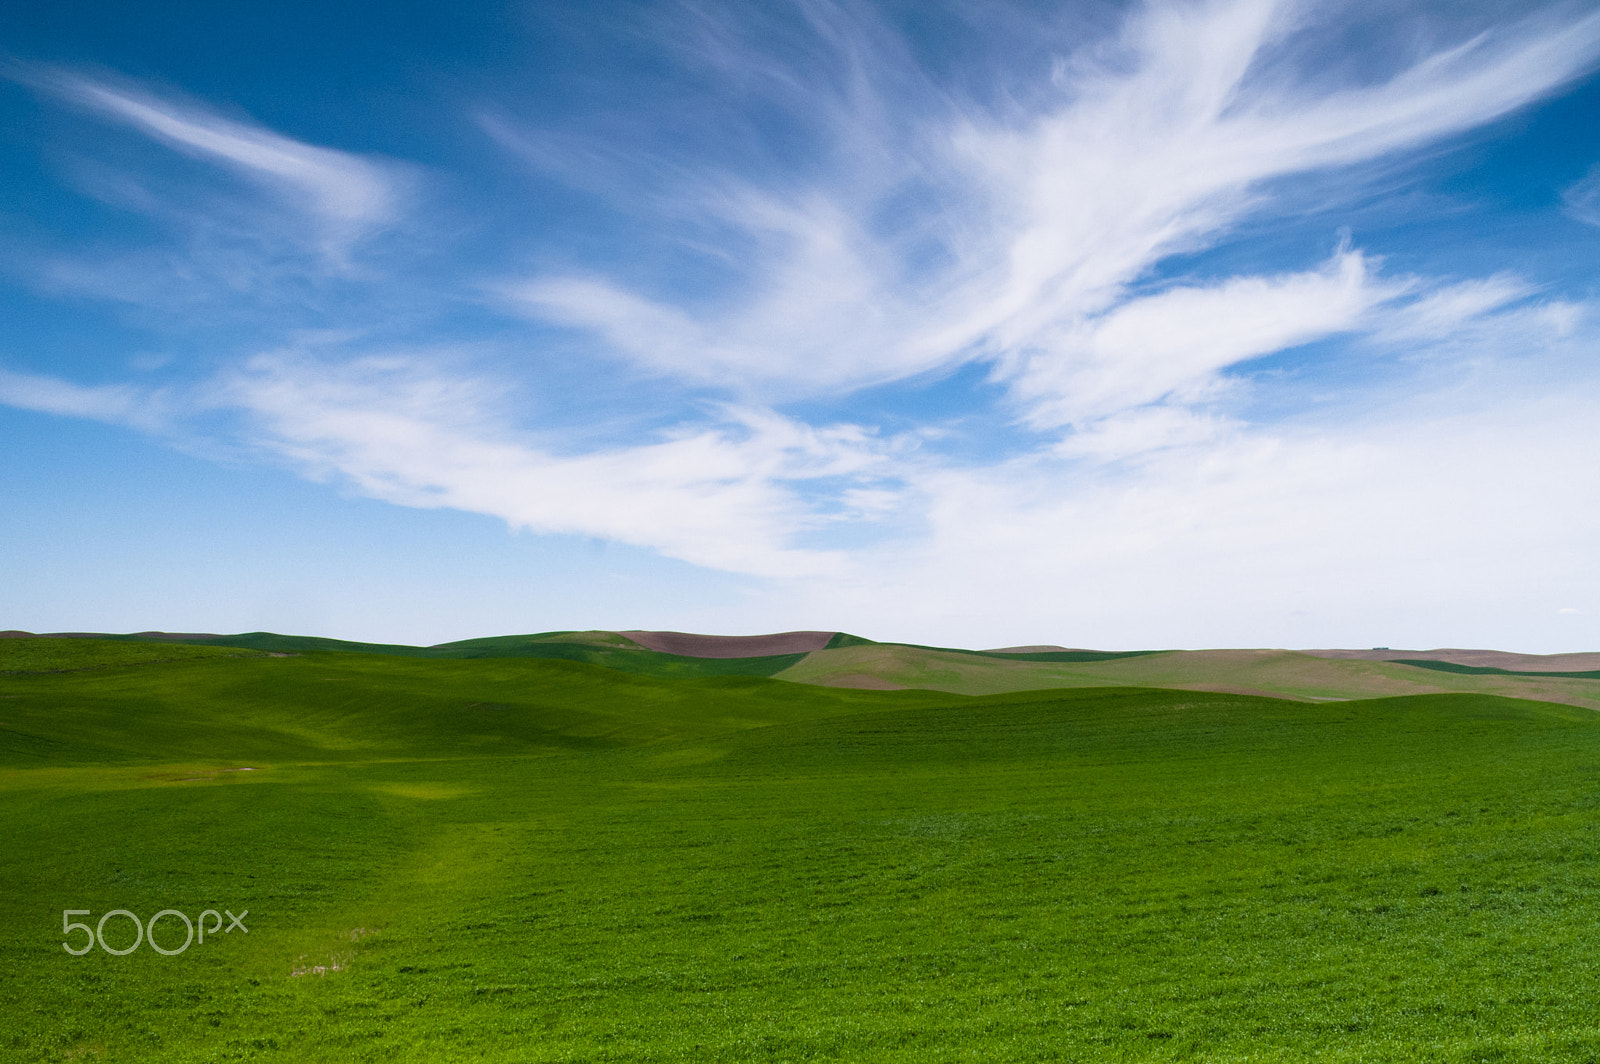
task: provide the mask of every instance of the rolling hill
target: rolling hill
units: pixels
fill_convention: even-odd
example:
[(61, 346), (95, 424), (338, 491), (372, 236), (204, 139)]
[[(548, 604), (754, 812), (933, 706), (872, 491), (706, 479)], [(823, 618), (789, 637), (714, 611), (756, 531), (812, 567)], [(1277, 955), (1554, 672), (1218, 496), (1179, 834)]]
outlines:
[[(984, 695), (917, 689), (881, 691), (735, 675), (670, 678), (561, 658), (271, 650), (138, 641), (0, 640), (0, 1056), (15, 1061), (787, 1061), (792, 1060), (1589, 1061), (1600, 1048), (1592, 929), (1600, 919), (1599, 805), (1600, 715), (1568, 705), (1471, 693), (1317, 701), (1131, 685), (1135, 673), (1194, 683), (1206, 658), (1163, 654), (1042, 662), (860, 643), (809, 652), (811, 665), (854, 652), (849, 668), (902, 671), (901, 678), (976, 683), (997, 669), (1105, 670), (1115, 683)], [(1212, 662), (1269, 683), (1312, 685), (1295, 654)], [(1391, 672), (1462, 683), (1524, 681), (1360, 661), (1323, 661), (1387, 683)], [(211, 911), (241, 915), (244, 928), (186, 946), (184, 921)], [(643, 654), (600, 634), (584, 645)]]
[[(333, 651), (441, 659), (538, 658), (584, 662), (639, 675), (684, 679), (734, 675), (769, 677), (800, 684), (882, 690), (919, 689), (971, 695), (1108, 685), (1220, 691), (1313, 701), (1438, 693), (1481, 693), (1534, 699), (1600, 709), (1600, 653), (1539, 656), (1480, 650), (1308, 650), (1099, 651), (1053, 647), (1030, 647), (980, 651), (877, 642), (845, 633), (813, 631), (730, 637), (674, 632), (562, 631), (473, 639), (426, 647), (363, 643), (269, 633), (231, 635), (147, 633), (124, 635), (65, 633), (47, 638), (90, 637), (109, 641), (231, 648), (282, 653)], [(0, 672), (9, 641), (0, 638)]]

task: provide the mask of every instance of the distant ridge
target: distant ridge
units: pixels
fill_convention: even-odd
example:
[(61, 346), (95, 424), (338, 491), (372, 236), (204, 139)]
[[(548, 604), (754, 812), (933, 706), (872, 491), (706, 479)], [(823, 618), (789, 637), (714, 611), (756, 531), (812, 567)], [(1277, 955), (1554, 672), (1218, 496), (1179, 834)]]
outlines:
[(174, 633), (159, 631), (150, 631), (126, 634), (118, 634), (94, 632), (66, 632), (36, 633), (19, 630), (0, 631), (0, 638), (64, 638), (87, 639), (113, 639), (139, 641), (158, 641), (188, 643), (222, 639), (230, 637), (215, 633)]
[(830, 631), (794, 631), (752, 636), (722, 636), (666, 631), (621, 630), (617, 633), (650, 650), (687, 657), (723, 659), (808, 653), (826, 648), (839, 633)]
[[(280, 651), (341, 651), (427, 657), (564, 657), (597, 652), (667, 655), (683, 659), (724, 660), (804, 656), (818, 652), (868, 647), (902, 647), (936, 653), (1062, 663), (1083, 663), (1170, 653), (1202, 654), (1231, 653), (1235, 651), (1099, 651), (1048, 644), (1022, 645), (978, 650), (876, 641), (838, 631), (800, 630), (745, 636), (715, 635), (664, 630), (616, 630), (560, 631), (469, 639), (426, 646), (357, 642), (331, 638), (260, 632), (232, 634), (150, 631), (132, 633), (74, 632), (35, 633), (23, 630), (3, 630), (0, 639), (47, 638), (182, 643)], [(1300, 654), (1314, 658), (1392, 663), (1439, 662), (1465, 667), (1529, 674), (1583, 673), (1600, 671), (1600, 651), (1541, 655), (1482, 649), (1445, 648), (1416, 650), (1383, 647), (1370, 649), (1338, 648), (1251, 652)]]
[(1046, 653), (1078, 653), (1091, 652), (1081, 648), (1070, 648), (1057, 645), (1027, 645), (988, 649), (980, 652), (995, 654), (1023, 654)]
[[(469, 639), (428, 646), (366, 643), (264, 632), (225, 635), (155, 632), (125, 634), (0, 632), (0, 673), (34, 660), (87, 649), (26, 647), (27, 642), (103, 641), (103, 646), (146, 644), (225, 647), (278, 655), (362, 654), (428, 659), (553, 659), (663, 679), (741, 681), (764, 678), (800, 684), (885, 690), (920, 689), (968, 695), (1090, 687), (1143, 687), (1236, 693), (1319, 701), (1451, 692), (1492, 694), (1600, 709), (1600, 652), (1537, 655), (1488, 650), (1327, 649), (1304, 651), (1253, 649), (1098, 651), (1032, 644), (983, 651), (876, 641), (847, 633), (810, 630), (734, 636), (667, 631), (567, 630)], [(106, 651), (108, 664), (139, 657)]]
[(1390, 662), (1416, 660), (1440, 661), (1458, 665), (1501, 669), (1511, 672), (1579, 672), (1600, 670), (1600, 652), (1572, 653), (1539, 655), (1479, 649), (1444, 648), (1425, 651), (1380, 648), (1367, 650), (1343, 649), (1310, 649), (1297, 652), (1320, 658), (1381, 661)]

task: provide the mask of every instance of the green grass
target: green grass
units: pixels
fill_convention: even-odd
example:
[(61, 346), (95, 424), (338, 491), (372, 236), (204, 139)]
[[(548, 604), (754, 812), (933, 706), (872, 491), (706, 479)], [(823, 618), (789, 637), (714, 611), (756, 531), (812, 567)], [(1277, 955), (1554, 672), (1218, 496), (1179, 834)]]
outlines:
[[(183, 1061), (1592, 1061), (1600, 1052), (1600, 967), (1593, 958), (1600, 905), (1600, 717), (1573, 707), (1462, 693), (1317, 704), (1227, 694), (1115, 687), (977, 697), (808, 687), (754, 677), (666, 680), (567, 661), (520, 658), (449, 660), (311, 653), (291, 658), (211, 658), (0, 678), (0, 1060)], [(67, 956), (59, 944), (62, 909), (199, 910), (249, 910), (248, 928), (177, 955)]]
[(0, 638), (0, 675), (72, 671), (164, 662), (257, 656), (252, 652), (241, 651), (235, 648), (155, 643), (128, 643), (94, 639), (48, 638)]

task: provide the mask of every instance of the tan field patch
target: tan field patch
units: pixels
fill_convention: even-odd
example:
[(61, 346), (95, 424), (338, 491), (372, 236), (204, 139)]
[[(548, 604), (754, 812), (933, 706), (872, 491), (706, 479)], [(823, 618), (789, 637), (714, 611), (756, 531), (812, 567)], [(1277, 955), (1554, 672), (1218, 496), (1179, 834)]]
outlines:
[(1299, 651), (1310, 656), (1336, 659), (1390, 661), (1399, 659), (1432, 660), (1474, 667), (1490, 667), (1522, 672), (1575, 672), (1600, 671), (1600, 652), (1535, 655), (1492, 650), (1443, 648), (1423, 651), (1386, 649), (1356, 650), (1322, 649)]
[(832, 686), (860, 686), (865, 677), (900, 686), (977, 695), (1029, 690), (1099, 686), (1132, 686), (1221, 691), (1314, 701), (1438, 693), (1472, 692), (1549, 701), (1600, 709), (1600, 680), (1455, 674), (1359, 658), (1337, 659), (1278, 649), (1167, 651), (1097, 662), (1065, 663), (1017, 661), (887, 644), (821, 650), (776, 675), (779, 679)]
[(863, 673), (847, 673), (834, 676), (828, 681), (827, 686), (868, 690), (904, 690), (904, 686), (879, 676)]

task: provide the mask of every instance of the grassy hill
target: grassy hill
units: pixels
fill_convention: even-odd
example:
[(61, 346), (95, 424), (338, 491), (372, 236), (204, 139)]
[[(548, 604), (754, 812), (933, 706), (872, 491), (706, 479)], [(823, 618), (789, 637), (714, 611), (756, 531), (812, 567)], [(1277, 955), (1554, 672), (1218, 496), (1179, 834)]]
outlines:
[(95, 639), (52, 639), (0, 639), (0, 675), (60, 672), (162, 662), (206, 660), (258, 656), (262, 652), (241, 651), (234, 648), (177, 644), (119, 642)]
[[(460, 659), (322, 652), (131, 661), (88, 640), (43, 671), (0, 674), (0, 1058), (21, 1061), (762, 1061), (815, 1060), (1590, 1061), (1600, 1052), (1593, 928), (1600, 925), (1599, 716), (1577, 707), (1467, 693), (1317, 702), (1129, 686), (1118, 669), (1187, 669), (1180, 655), (1026, 665), (1106, 671), (1116, 685), (972, 697), (929, 690), (867, 691), (743, 676), (672, 679), (532, 656)], [(124, 909), (147, 919), (158, 911), (247, 910), (248, 933), (217, 934), (179, 955), (63, 951), (61, 911)], [(1317, 683), (1270, 659), (1252, 666), (1270, 682)], [(131, 923), (116, 916), (104, 931), (113, 948), (133, 942)], [(1416, 670), (1431, 682), (1519, 681)], [(174, 948), (184, 931), (170, 916), (156, 934)]]
[(891, 644), (870, 644), (817, 651), (773, 675), (792, 682), (882, 689), (915, 688), (975, 695), (1031, 690), (1117, 685), (1224, 691), (1311, 700), (1349, 699), (1435, 693), (1480, 693), (1550, 701), (1600, 709), (1600, 675), (1514, 673), (1499, 669), (1474, 669), (1435, 662), (1402, 663), (1329, 659), (1283, 650), (1171, 651), (1112, 656), (1090, 661), (1038, 661)]
[[(1112, 652), (1077, 650), (1029, 652), (980, 651), (878, 642), (838, 632), (818, 651), (729, 658), (660, 652), (646, 648), (620, 632), (566, 631), (473, 639), (426, 647), (364, 643), (262, 632), (208, 636), (143, 633), (102, 638), (172, 648), (183, 645), (277, 653), (340, 652), (437, 659), (534, 658), (583, 662), (637, 675), (676, 679), (740, 676), (772, 677), (799, 684), (879, 690), (919, 689), (971, 695), (1096, 686), (1139, 686), (1252, 694), (1303, 700), (1352, 699), (1434, 693), (1480, 693), (1549, 701), (1600, 709), (1600, 671), (1528, 672), (1434, 660), (1335, 658), (1284, 650), (1233, 650)], [(17, 645), (51, 643), (44, 639), (0, 639), (0, 672)]]
[[(399, 644), (379, 644), (262, 632), (227, 635), (170, 635), (163, 633), (94, 636), (96, 641), (167, 647), (188, 646), (241, 649), (278, 653), (338, 652), (435, 659), (531, 658), (586, 662), (625, 672), (675, 678), (742, 675), (767, 677), (804, 659), (804, 653), (745, 658), (701, 658), (662, 653), (646, 649), (618, 633), (597, 631), (565, 631), (472, 639), (424, 647)], [(0, 664), (8, 653), (15, 653), (12, 644), (42, 644), (56, 641), (56, 637), (0, 639)]]

